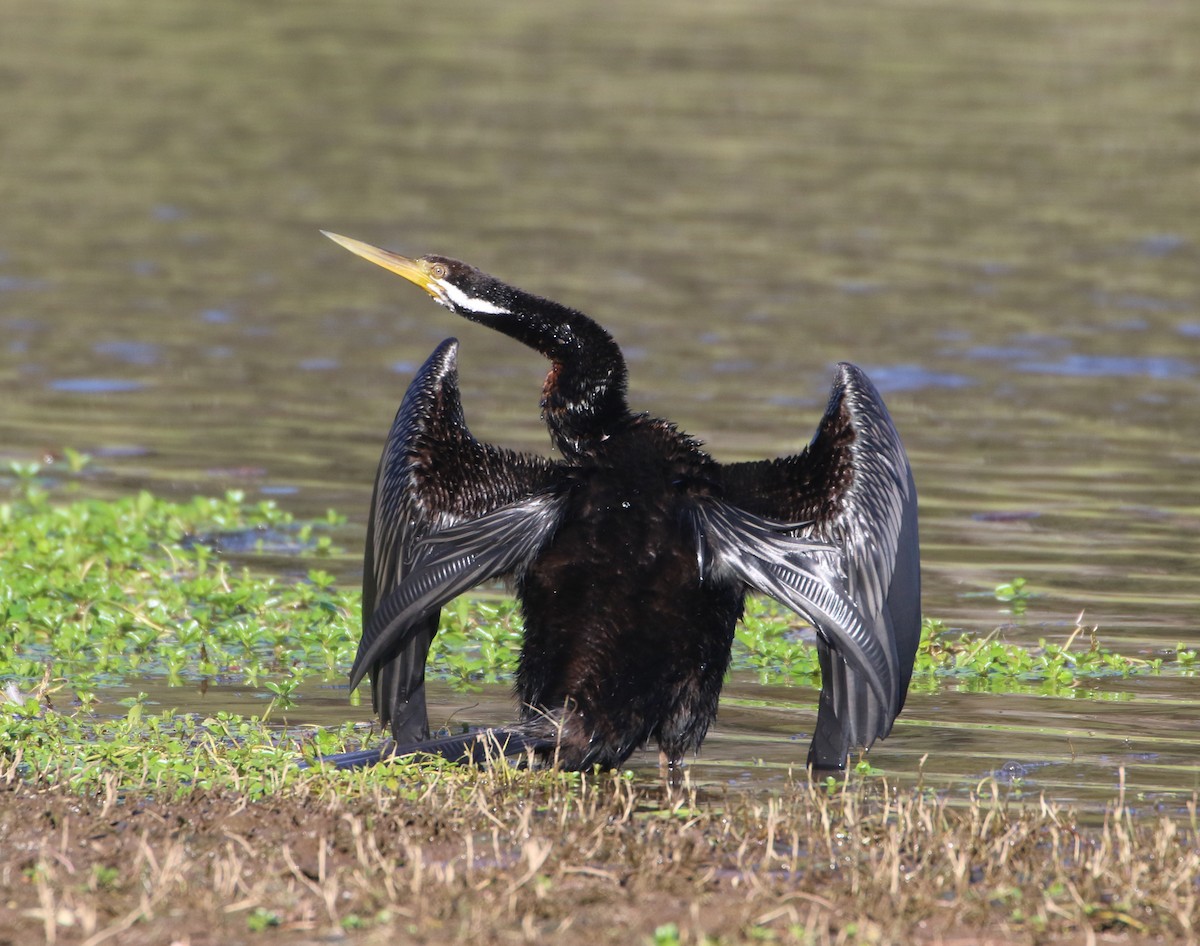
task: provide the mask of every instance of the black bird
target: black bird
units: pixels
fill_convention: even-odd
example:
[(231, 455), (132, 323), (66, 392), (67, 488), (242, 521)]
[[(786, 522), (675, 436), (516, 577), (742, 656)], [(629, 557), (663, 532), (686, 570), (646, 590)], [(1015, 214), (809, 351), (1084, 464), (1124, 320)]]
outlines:
[(486, 750), (479, 734), (428, 740), (423, 673), (442, 604), (487, 579), (512, 579), (526, 627), (515, 685), (522, 721), (490, 733), (506, 743), (505, 752), (533, 750), (539, 761), (573, 769), (617, 766), (652, 739), (670, 765), (698, 750), (714, 717), (745, 595), (752, 591), (770, 595), (805, 618), (816, 628), (823, 685), (808, 765), (818, 769), (842, 769), (850, 749), (886, 736), (904, 703), (920, 632), (920, 586), (916, 493), (907, 457), (887, 410), (867, 376), (852, 364), (839, 364), (827, 410), (811, 443), (798, 456), (722, 465), (671, 423), (628, 409), (626, 363), (612, 336), (584, 314), (504, 283), (462, 262), (438, 256), (410, 259), (330, 232), (337, 243), (422, 287), (439, 305), (533, 347), (551, 362), (540, 403), (559, 461), (515, 452), (477, 441), (466, 426), (459, 395), (455, 338), (442, 342), (413, 378), (390, 431), (376, 476), (365, 555), (362, 638), (351, 674), (352, 689), (370, 674), (375, 711), (392, 732), (394, 746), (329, 758), (341, 766), (368, 764), (389, 753), (426, 752), (479, 759)]

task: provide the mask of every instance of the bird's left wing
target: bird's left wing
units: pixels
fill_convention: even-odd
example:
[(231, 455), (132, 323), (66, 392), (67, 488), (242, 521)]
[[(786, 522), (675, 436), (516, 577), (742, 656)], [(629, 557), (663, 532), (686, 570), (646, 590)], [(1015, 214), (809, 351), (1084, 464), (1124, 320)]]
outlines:
[(486, 580), (518, 573), (535, 557), (557, 528), (563, 514), (564, 498), (549, 491), (499, 508), (489, 513), (428, 534), (419, 543), (412, 564), (397, 585), (375, 609), (364, 630), (349, 682), (354, 689), (371, 668), (403, 651), (415, 629), (451, 599)]
[(804, 538), (794, 534), (810, 523), (783, 523), (764, 518), (727, 503), (704, 498), (690, 508), (701, 573), (706, 579), (735, 579), (775, 599), (805, 617), (861, 673), (878, 701), (889, 706), (894, 700), (892, 677), (883, 643), (872, 632), (857, 602), (851, 597), (839, 569), (840, 550), (831, 543)]
[(776, 460), (728, 465), (722, 468), (726, 501), (769, 520), (807, 523), (796, 535), (830, 544), (837, 555), (820, 558), (821, 569), (833, 568), (836, 587), (854, 603), (854, 624), (828, 629), (815, 619), (822, 672), (822, 692), (809, 762), (817, 768), (842, 768), (851, 745), (867, 746), (887, 734), (903, 705), (920, 636), (920, 573), (916, 491), (907, 455), (882, 399), (864, 372), (850, 364), (840, 364), (825, 414), (814, 438), (801, 454)]

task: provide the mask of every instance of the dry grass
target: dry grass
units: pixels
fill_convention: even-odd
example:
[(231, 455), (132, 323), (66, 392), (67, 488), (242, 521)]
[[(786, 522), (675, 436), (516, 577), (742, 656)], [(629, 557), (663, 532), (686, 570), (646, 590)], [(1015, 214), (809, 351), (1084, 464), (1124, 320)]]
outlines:
[(1200, 880), (1196, 803), (1173, 816), (1133, 817), (1120, 798), (1091, 826), (1049, 802), (1010, 804), (991, 783), (957, 804), (925, 791), (854, 782), (833, 792), (801, 780), (779, 795), (704, 797), (695, 792), (605, 775), (580, 779), (507, 769), (473, 772), (401, 769), (394, 780), (316, 773), (257, 803), (232, 793), (196, 793), (174, 802), (107, 791), (85, 796), (4, 778), (0, 825), (0, 943), (161, 943), (299, 942), (345, 936), (361, 942), (520, 942), (589, 940), (595, 943), (823, 943), (992, 942), (996, 943), (1194, 941)]

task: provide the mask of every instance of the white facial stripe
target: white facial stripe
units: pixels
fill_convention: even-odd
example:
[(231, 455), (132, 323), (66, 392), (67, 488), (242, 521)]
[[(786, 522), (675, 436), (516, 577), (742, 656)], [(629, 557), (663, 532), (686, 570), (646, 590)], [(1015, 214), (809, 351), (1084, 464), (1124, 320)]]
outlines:
[(449, 299), (460, 309), (483, 314), (511, 314), (510, 311), (483, 299), (469, 297), (457, 287), (444, 280), (436, 280), (438, 284)]

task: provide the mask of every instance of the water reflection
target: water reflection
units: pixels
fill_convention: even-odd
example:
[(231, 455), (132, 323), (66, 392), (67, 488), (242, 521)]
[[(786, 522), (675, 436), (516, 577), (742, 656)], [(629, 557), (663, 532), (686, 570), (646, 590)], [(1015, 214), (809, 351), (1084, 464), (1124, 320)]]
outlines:
[(160, 346), (144, 342), (127, 341), (116, 341), (98, 342), (92, 348), (97, 354), (110, 357), (115, 360), (130, 364), (146, 366), (155, 364), (159, 362), (161, 354)]
[(916, 364), (899, 364), (882, 366), (864, 366), (878, 389), (885, 394), (920, 390), (927, 388), (936, 388), (957, 389), (967, 387), (976, 383), (973, 379), (963, 374), (933, 371)]
[[(1178, 700), (1179, 678), (1141, 677), (1114, 683), (1113, 700), (1007, 694), (969, 694), (956, 692), (952, 684), (934, 693), (914, 692), (892, 735), (870, 752), (870, 763), (881, 775), (964, 792), (989, 779), (1034, 798), (1041, 792), (1084, 809), (1102, 807), (1123, 784), (1135, 806), (1181, 808), (1200, 787), (1194, 752), (1200, 725), (1181, 725), (1181, 715), (1194, 721), (1200, 712), (1200, 699)], [(801, 687), (763, 686), (753, 674), (734, 673), (723, 693), (718, 719), (697, 757), (688, 761), (691, 779), (701, 785), (764, 788), (801, 775), (816, 713), (817, 690)], [(260, 716), (268, 711), (271, 694), (232, 683), (209, 682), (200, 691), (164, 686), (161, 681), (143, 680), (101, 692), (102, 706), (121, 714), (120, 700), (146, 693), (147, 711), (180, 707), (208, 716), (221, 712)], [(484, 685), (466, 692), (435, 680), (427, 685), (431, 724), (454, 732), (465, 726), (498, 725), (514, 719), (513, 697), (507, 685)], [(369, 728), (373, 716), (366, 696), (353, 707), (344, 683), (304, 684), (294, 708), (270, 712), (272, 722), (295, 731), (310, 726), (336, 727), (351, 719)], [(636, 753), (627, 765), (648, 781), (658, 777), (657, 750)], [(1131, 715), (1139, 720), (1134, 733), (1130, 728)]]
[(1093, 356), (1078, 354), (1070, 354), (1054, 362), (1036, 361), (1020, 361), (1014, 366), (1017, 371), (1078, 376), (1105, 377), (1140, 377), (1161, 379), (1170, 378), (1185, 378), (1195, 375), (1200, 363), (1169, 356), (1148, 357), (1144, 356)]
[(48, 382), (48, 387), (53, 390), (67, 393), (91, 395), (110, 394), (139, 391), (147, 387), (147, 383), (126, 379), (92, 377), (94, 378), (68, 378), (56, 379)]

